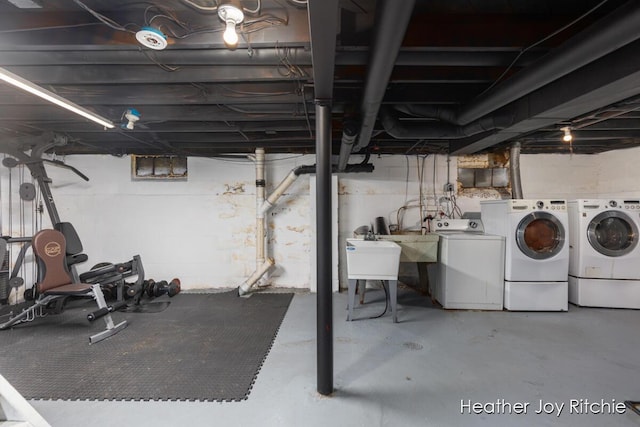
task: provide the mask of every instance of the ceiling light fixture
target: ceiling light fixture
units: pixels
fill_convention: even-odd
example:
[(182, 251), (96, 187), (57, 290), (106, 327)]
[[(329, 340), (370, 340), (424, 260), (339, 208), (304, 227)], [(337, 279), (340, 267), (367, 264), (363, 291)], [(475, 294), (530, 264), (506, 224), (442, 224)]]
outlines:
[(571, 142), (573, 138), (570, 127), (567, 126), (560, 129), (564, 132), (563, 139), (564, 142)]
[(0, 79), (14, 86), (39, 97), (54, 104), (66, 109), (95, 122), (107, 128), (114, 128), (115, 126), (112, 122), (86, 109), (63, 98), (35, 84), (12, 73), (3, 68), (0, 68)]
[(227, 47), (234, 48), (237, 46), (238, 40), (238, 35), (236, 31), (236, 26), (244, 21), (244, 12), (238, 0), (230, 0), (218, 7), (218, 15), (221, 20), (226, 23), (226, 28), (223, 35), (223, 39)]

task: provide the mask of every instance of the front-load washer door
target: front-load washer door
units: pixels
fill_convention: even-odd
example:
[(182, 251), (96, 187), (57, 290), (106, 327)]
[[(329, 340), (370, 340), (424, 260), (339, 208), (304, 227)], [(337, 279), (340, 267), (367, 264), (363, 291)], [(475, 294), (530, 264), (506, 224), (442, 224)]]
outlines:
[(638, 244), (638, 229), (636, 225), (630, 217), (622, 211), (612, 210), (600, 212), (590, 222), (587, 229), (587, 237), (591, 246), (599, 253), (609, 257), (617, 257), (625, 255), (634, 250)]
[(518, 247), (523, 254), (530, 258), (537, 260), (545, 260), (554, 257), (560, 253), (565, 244), (566, 236), (566, 232), (565, 228), (556, 216), (547, 212), (539, 211), (541, 212), (533, 212), (523, 218), (518, 225), (516, 231), (516, 240)]

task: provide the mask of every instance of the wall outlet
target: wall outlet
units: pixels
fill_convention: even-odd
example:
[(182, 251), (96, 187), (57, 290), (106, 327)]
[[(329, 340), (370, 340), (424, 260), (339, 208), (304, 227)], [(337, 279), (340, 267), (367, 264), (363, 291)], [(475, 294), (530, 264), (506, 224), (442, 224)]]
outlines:
[(450, 192), (454, 191), (454, 187), (452, 183), (446, 183), (443, 188), (444, 192)]

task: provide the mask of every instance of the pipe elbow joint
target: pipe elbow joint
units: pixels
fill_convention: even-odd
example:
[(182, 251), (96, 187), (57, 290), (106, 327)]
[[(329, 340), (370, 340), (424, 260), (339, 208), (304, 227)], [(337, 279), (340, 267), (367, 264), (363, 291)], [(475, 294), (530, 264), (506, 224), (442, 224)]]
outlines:
[(238, 288), (238, 296), (242, 296), (248, 294), (251, 288), (251, 285), (247, 282), (245, 280)]

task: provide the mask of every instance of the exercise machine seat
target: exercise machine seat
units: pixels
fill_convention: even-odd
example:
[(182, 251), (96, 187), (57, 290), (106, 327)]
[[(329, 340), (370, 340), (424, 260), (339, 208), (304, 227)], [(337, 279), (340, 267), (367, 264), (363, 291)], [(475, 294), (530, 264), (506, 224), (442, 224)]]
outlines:
[(54, 229), (62, 233), (66, 242), (66, 262), (69, 267), (71, 266), (88, 260), (88, 256), (83, 253), (83, 246), (77, 232), (72, 224), (68, 222), (59, 222), (54, 225)]
[(36, 285), (38, 294), (45, 295), (59, 295), (80, 296), (91, 292), (91, 285), (82, 283), (74, 283), (66, 262), (66, 241), (62, 233), (58, 231), (50, 229), (46, 229), (36, 233), (33, 239), (32, 247), (42, 273), (42, 280)]
[(126, 320), (115, 325), (110, 314), (115, 308), (107, 306), (100, 284), (79, 283), (74, 281), (66, 260), (67, 256), (66, 240), (63, 234), (59, 231), (51, 229), (45, 229), (36, 233), (32, 240), (32, 248), (38, 267), (40, 280), (35, 284), (35, 292), (36, 298), (34, 304), (9, 320), (0, 324), (0, 330), (6, 330), (20, 323), (34, 320), (35, 317), (42, 317), (46, 315), (43, 311), (48, 305), (58, 303), (68, 297), (92, 297), (98, 305), (98, 310), (87, 317), (90, 322), (100, 317), (104, 317), (106, 329), (89, 337), (89, 343), (95, 343), (115, 334), (127, 326)]

